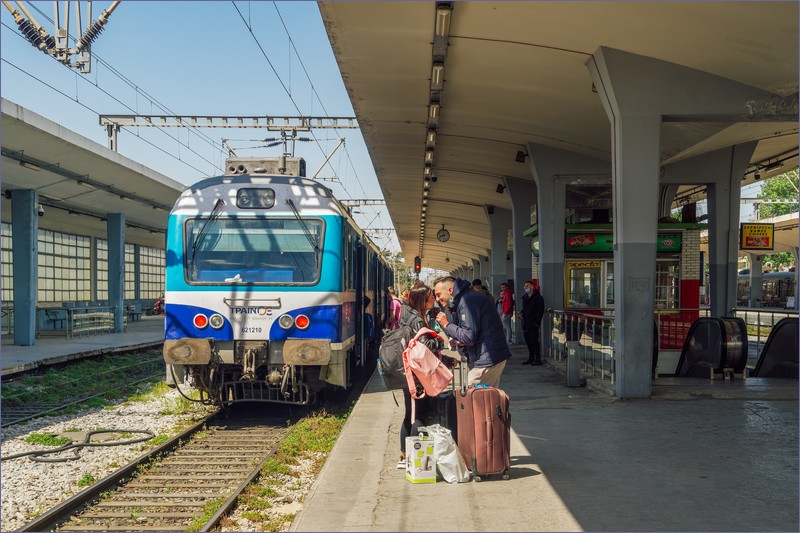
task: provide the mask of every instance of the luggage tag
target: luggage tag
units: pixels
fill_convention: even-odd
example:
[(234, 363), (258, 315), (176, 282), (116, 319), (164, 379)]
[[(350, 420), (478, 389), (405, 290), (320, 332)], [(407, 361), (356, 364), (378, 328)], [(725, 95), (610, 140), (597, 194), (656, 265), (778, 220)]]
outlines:
[(487, 384), (483, 383), (478, 383), (474, 385), (474, 388), (489, 388), (491, 387)]

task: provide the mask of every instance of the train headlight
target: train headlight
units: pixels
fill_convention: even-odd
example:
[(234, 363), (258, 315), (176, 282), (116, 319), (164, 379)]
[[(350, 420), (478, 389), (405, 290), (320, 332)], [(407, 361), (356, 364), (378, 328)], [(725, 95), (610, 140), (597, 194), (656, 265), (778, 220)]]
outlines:
[(289, 315), (285, 314), (280, 317), (278, 321), (280, 326), (281, 327), (286, 330), (290, 329), (294, 324), (294, 319)]
[(221, 329), (224, 324), (224, 318), (219, 314), (213, 314), (209, 319), (209, 324), (212, 328), (217, 329)]
[(304, 330), (308, 328), (310, 324), (309, 318), (305, 315), (302, 315), (302, 314), (297, 316), (295, 320), (295, 324), (299, 329)]
[(197, 314), (196, 316), (195, 314), (193, 321), (194, 325), (197, 329), (201, 329), (205, 328), (208, 324), (208, 319), (205, 315), (201, 314)]

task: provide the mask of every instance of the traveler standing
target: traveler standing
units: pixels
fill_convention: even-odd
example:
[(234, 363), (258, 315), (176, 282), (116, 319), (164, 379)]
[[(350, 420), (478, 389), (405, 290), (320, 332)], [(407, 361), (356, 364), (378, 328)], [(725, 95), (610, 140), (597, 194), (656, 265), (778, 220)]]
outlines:
[(503, 327), (506, 340), (509, 345), (512, 343), (512, 333), (511, 322), (514, 311), (513, 293), (511, 292), (507, 283), (501, 283), (500, 288), (500, 296), (497, 302), (497, 308)]
[(540, 336), (541, 324), (544, 314), (544, 301), (537, 288), (534, 288), (533, 282), (527, 281), (524, 284), (524, 295), (522, 299), (522, 310), (520, 314), (525, 341), (529, 352), (529, 358), (521, 364), (536, 366), (542, 365), (541, 352), (541, 340)]
[(389, 316), (385, 327), (389, 330), (394, 330), (398, 328), (400, 324), (401, 302), (398, 298), (393, 287), (390, 286), (386, 289), (390, 298)]
[(494, 308), (493, 302), (472, 290), (469, 281), (449, 276), (437, 278), (434, 284), (434, 292), (436, 299), (443, 308), (451, 307), (453, 323), (449, 321), (445, 313), (438, 313), (436, 320), (446, 334), (457, 343), (459, 351), (467, 357), (470, 370), (468, 376), (468, 385), (482, 383), (499, 388), (500, 378), (507, 360), (512, 356), (505, 338), (500, 318)]
[(472, 282), (472, 289), (477, 292), (484, 295), (493, 302), (495, 301), (492, 295), (482, 284), (481, 280), (476, 278)]
[[(408, 317), (402, 319), (402, 324), (408, 324), (412, 331), (412, 336), (416, 335), (421, 328), (426, 327), (433, 330), (435, 325), (429, 318), (429, 311), (434, 308), (435, 301), (432, 289), (417, 279), (409, 293), (407, 309)], [(403, 388), (405, 412), (403, 421), (400, 428), (401, 459), (397, 466), (398, 469), (405, 468), (405, 439), (409, 436), (416, 436), (429, 407), (429, 398), (426, 396), (418, 400), (412, 398), (408, 389)], [(444, 348), (444, 342), (439, 338), (433, 338), (429, 336), (422, 336), (419, 341), (437, 354)], [(412, 420), (412, 402), (414, 402), (414, 420)]]

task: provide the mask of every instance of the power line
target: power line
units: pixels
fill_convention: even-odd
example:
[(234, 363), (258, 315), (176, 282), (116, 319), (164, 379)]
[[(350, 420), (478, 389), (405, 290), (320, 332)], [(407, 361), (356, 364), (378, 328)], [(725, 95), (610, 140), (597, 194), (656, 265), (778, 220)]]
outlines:
[[(148, 93), (97, 54), (93, 52), (93, 57), (97, 63), (104, 66), (122, 81), (135, 90), (137, 94), (141, 93), (146, 98), (150, 101), (151, 105), (154, 104), (159, 108), (167, 112), (172, 113), (172, 111), (154, 97)], [(201, 132), (189, 130), (212, 147), (222, 154), (223, 152), (211, 137)], [(36, 6), (31, 4), (33, 8), (52, 24), (55, 22), (49, 16)], [(166, 134), (180, 144), (184, 144), (180, 140), (168, 134)], [(77, 39), (69, 32), (68, 37), (77, 43)], [(96, 80), (95, 85), (98, 89), (102, 90)], [(211, 164), (216, 168), (219, 166)], [(127, 109), (132, 109), (126, 105)], [(183, 145), (188, 148), (188, 145)]]
[[(76, 103), (99, 116), (98, 112), (87, 105), (81, 102), (78, 98), (74, 98), (34, 75), (24, 70), (20, 67), (10, 62), (4, 58), (0, 58), (1, 61), (18, 70), (51, 89), (59, 94)], [(161, 147), (144, 138), (137, 136), (138, 137), (147, 144), (172, 157), (201, 174), (206, 175), (198, 168), (168, 152)], [(5, 23), (2, 24), (6, 27)]]

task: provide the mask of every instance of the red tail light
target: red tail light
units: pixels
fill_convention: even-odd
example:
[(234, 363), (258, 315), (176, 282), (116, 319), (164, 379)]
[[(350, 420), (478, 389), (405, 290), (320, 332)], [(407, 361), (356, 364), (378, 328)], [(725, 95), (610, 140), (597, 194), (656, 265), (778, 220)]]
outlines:
[(310, 323), (309, 319), (307, 316), (303, 315), (298, 315), (295, 319), (295, 324), (299, 329), (303, 330), (309, 327)]
[(208, 319), (205, 315), (201, 314), (196, 314), (193, 320), (195, 328), (201, 329), (205, 328), (208, 324)]

